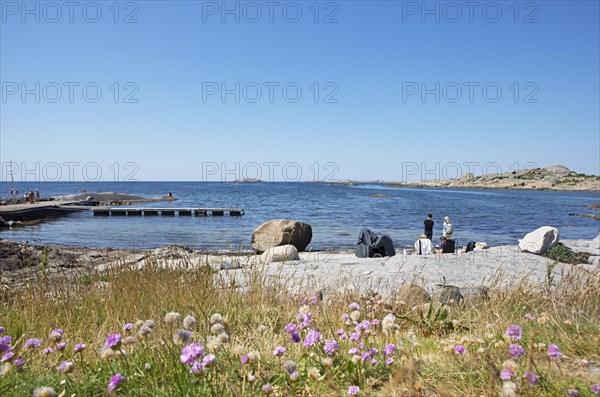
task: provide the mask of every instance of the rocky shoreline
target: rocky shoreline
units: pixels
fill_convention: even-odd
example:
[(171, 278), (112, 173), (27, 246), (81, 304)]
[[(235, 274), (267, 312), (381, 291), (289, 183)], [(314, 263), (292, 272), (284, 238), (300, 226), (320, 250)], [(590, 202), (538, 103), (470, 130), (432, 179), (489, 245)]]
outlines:
[(600, 191), (600, 176), (580, 174), (561, 165), (555, 165), (542, 168), (528, 169), (476, 176), (470, 173), (465, 174), (456, 179), (422, 181), (418, 182), (401, 182), (389, 183), (388, 187), (433, 188), (487, 189), (512, 190), (545, 190), (568, 191), (583, 191), (596, 192)]
[(556, 281), (573, 271), (582, 270), (586, 274), (598, 276), (600, 268), (600, 235), (593, 240), (563, 240), (563, 244), (578, 253), (586, 253), (587, 262), (578, 264), (556, 262), (544, 256), (519, 251), (517, 246), (502, 246), (465, 253), (421, 256), (400, 251), (395, 257), (373, 258), (357, 258), (352, 251), (333, 251), (299, 252), (299, 259), (282, 262), (270, 262), (263, 256), (246, 253), (221, 254), (196, 251), (180, 246), (168, 246), (152, 250), (122, 249), (104, 249), (89, 247), (48, 246), (44, 255), (44, 246), (0, 240), (0, 297), (14, 288), (38, 281), (45, 275), (50, 282), (66, 278), (72, 280), (94, 280), (105, 271), (117, 270), (127, 265), (139, 270), (148, 266), (185, 270), (208, 266), (215, 272), (215, 277), (231, 281), (243, 287), (251, 282), (252, 269), (263, 272), (266, 280), (276, 280), (287, 283), (286, 288), (294, 292), (308, 291), (355, 290), (365, 291), (374, 288), (383, 292), (392, 290), (404, 284), (416, 284), (430, 291), (439, 290), (440, 285), (456, 286), (463, 289), (499, 286), (511, 287), (511, 283), (526, 281), (542, 286), (551, 278)]

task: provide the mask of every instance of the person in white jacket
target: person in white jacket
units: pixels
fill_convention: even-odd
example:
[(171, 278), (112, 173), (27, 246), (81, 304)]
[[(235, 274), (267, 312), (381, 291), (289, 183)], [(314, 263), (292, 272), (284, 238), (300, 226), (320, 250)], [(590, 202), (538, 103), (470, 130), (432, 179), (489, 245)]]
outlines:
[(447, 238), (447, 239), (451, 239), (452, 238), (453, 230), (453, 226), (449, 217), (447, 216), (446, 215), (443, 225), (443, 236)]
[(424, 234), (423, 233), (415, 243), (415, 248), (417, 255), (428, 255), (432, 254), (432, 244), (431, 240), (427, 238), (428, 237)]

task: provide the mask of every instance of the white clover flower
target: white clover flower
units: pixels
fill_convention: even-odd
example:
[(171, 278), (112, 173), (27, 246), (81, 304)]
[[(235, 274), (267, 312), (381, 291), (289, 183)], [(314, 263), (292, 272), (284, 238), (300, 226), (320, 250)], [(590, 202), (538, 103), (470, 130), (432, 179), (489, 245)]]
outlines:
[(192, 315), (188, 315), (184, 318), (183, 323), (183, 327), (186, 329), (191, 330), (196, 327), (197, 322), (195, 317), (191, 316)]
[(164, 322), (171, 325), (178, 324), (181, 320), (181, 316), (179, 313), (175, 312), (170, 312), (166, 314), (164, 318)]
[(210, 324), (221, 323), (223, 322), (223, 318), (221, 314), (217, 313), (215, 313), (211, 315), (210, 320)]

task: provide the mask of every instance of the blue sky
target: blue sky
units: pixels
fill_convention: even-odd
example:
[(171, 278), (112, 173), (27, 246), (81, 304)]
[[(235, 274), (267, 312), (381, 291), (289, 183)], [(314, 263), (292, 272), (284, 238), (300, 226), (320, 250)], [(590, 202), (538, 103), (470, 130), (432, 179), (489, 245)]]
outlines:
[(74, 2), (71, 9), (62, 2), (0, 1), (0, 6), (0, 79), (2, 83), (0, 125), (2, 181), (9, 179), (9, 159), (17, 180), (230, 180), (240, 177), (259, 177), (264, 180), (375, 179), (394, 181), (453, 177), (470, 170), (479, 173), (561, 163), (579, 172), (600, 174), (599, 1), (473, 2), (434, 2), (379, 1), (215, 2), (192, 1)]

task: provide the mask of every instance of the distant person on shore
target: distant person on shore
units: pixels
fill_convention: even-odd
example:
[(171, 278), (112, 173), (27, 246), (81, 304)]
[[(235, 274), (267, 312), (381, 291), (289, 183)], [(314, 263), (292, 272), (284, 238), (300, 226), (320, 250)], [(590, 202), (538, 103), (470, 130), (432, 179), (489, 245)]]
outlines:
[(38, 203), (40, 202), (40, 194), (38, 189), (36, 189), (35, 192), (35, 202)]
[(436, 252), (441, 254), (442, 252), (443, 254), (446, 248), (447, 240), (448, 239), (444, 236), (443, 236), (441, 237), (440, 238), (440, 246), (438, 247), (436, 247)]
[(447, 238), (447, 239), (451, 239), (452, 238), (453, 230), (453, 226), (449, 217), (447, 216), (446, 215), (443, 225), (443, 236)]
[(168, 195), (167, 196), (169, 201), (172, 201), (173, 199), (173, 197), (172, 192), (168, 192)]
[(434, 222), (432, 219), (432, 215), (430, 212), (427, 216), (427, 218), (424, 222), (424, 233), (426, 237), (430, 240), (432, 240), (433, 232)]
[(427, 255), (432, 254), (432, 243), (430, 239), (428, 239), (426, 235), (422, 234), (419, 238), (415, 243), (415, 248), (417, 255)]
[(34, 204), (35, 200), (34, 192), (31, 189), (28, 194), (28, 201), (30, 204)]

